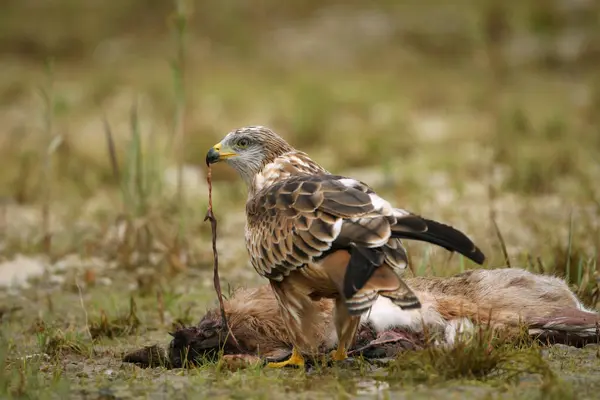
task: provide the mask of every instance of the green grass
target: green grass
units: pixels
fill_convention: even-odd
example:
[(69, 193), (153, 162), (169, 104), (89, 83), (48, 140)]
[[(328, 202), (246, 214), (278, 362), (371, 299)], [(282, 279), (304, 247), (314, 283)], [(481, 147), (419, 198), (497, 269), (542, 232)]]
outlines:
[[(486, 268), (510, 265), (563, 276), (588, 307), (599, 307), (598, 260), (600, 245), (600, 157), (600, 75), (596, 69), (599, 7), (561, 9), (534, 1), (437, 4), (380, 0), (366, 5), (304, 0), (286, 4), (268, 0), (255, 7), (211, 1), (144, 2), (129, 0), (118, 6), (101, 3), (89, 6), (63, 0), (42, 6), (9, 0), (0, 17), (0, 119), (4, 132), (0, 139), (0, 263), (22, 255), (41, 260), (47, 273), (20, 292), (0, 291), (2, 305), (0, 396), (37, 399), (48, 386), (56, 399), (68, 392), (75, 398), (145, 397), (155, 391), (181, 396), (207, 393), (224, 398), (287, 396), (297, 398), (372, 396), (449, 397), (466, 389), (474, 397), (569, 397), (571, 393), (593, 394), (599, 380), (586, 374), (583, 382), (569, 380), (580, 364), (587, 353), (571, 354), (572, 364), (558, 356), (541, 358), (539, 350), (528, 345), (515, 350), (500, 346), (491, 356), (475, 344), (459, 354), (415, 352), (385, 371), (327, 369), (309, 376), (292, 371), (221, 371), (216, 364), (189, 371), (143, 370), (119, 362), (122, 353), (155, 342), (166, 343), (172, 324), (195, 322), (214, 301), (209, 224), (203, 221), (207, 204), (204, 163), (205, 152), (231, 129), (250, 124), (269, 125), (330, 170), (365, 180), (395, 205), (453, 225), (470, 235), (488, 256)], [(219, 221), (219, 249), (224, 287), (263, 283), (247, 264), (243, 238), (245, 188), (229, 167), (213, 168), (215, 213)], [(414, 274), (446, 276), (476, 267), (470, 261), (422, 243), (409, 243)], [(570, 56), (557, 51), (575, 26), (585, 40), (580, 52)], [(502, 386), (496, 376), (512, 369), (511, 360), (524, 361), (518, 377)], [(469, 375), (474, 362), (483, 373)]]

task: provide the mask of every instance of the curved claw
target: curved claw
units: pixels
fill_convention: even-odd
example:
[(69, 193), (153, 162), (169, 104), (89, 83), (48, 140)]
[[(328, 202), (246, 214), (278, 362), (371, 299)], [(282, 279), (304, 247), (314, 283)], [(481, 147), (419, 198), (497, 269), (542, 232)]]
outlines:
[(331, 352), (331, 358), (335, 361), (342, 361), (348, 358), (348, 355), (343, 345), (340, 345), (336, 350)]
[(290, 366), (295, 367), (304, 367), (305, 364), (304, 359), (300, 352), (294, 347), (292, 351), (292, 355), (286, 360), (281, 362), (269, 362), (266, 367), (275, 368), (282, 368)]

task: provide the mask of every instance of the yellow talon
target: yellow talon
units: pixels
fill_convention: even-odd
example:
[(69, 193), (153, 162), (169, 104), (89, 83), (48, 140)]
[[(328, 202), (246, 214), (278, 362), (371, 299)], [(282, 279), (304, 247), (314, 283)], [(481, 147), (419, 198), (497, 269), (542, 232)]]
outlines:
[(333, 360), (337, 361), (341, 361), (347, 359), (347, 353), (344, 346), (343, 345), (339, 345), (337, 349), (334, 351), (332, 351), (331, 356)]
[(304, 367), (304, 359), (300, 352), (294, 347), (292, 351), (292, 354), (289, 359), (281, 362), (271, 362), (267, 364), (267, 367), (274, 368), (282, 368), (288, 366), (293, 366)]

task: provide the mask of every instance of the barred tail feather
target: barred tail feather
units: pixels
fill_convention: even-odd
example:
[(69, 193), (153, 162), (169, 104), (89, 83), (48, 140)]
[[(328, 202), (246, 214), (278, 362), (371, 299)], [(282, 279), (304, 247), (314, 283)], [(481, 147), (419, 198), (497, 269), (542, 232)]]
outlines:
[(355, 294), (352, 298), (346, 299), (345, 302), (347, 308), (350, 315), (355, 316), (362, 315), (369, 311), (376, 301), (379, 295), (376, 291), (367, 291), (369, 292), (359, 293)]
[(343, 298), (350, 315), (355, 316), (361, 315), (368, 312), (380, 295), (389, 299), (395, 304), (404, 309), (420, 308), (420, 302), (414, 293), (400, 277), (396, 269), (384, 262), (384, 253), (378, 249), (354, 248), (351, 254), (345, 251), (340, 251), (333, 253), (324, 259), (321, 265), (323, 269), (334, 284)]
[(421, 304), (418, 298), (412, 290), (406, 285), (404, 281), (400, 280), (400, 286), (397, 290), (389, 292), (380, 292), (380, 295), (389, 299), (393, 302), (392, 303), (398, 306), (404, 310), (417, 309), (421, 307)]
[(414, 293), (390, 266), (384, 264), (375, 270), (373, 274), (362, 288), (345, 300), (348, 310), (351, 315), (362, 315), (370, 309), (380, 295), (389, 299), (396, 305), (404, 309), (412, 309), (420, 307), (420, 301)]

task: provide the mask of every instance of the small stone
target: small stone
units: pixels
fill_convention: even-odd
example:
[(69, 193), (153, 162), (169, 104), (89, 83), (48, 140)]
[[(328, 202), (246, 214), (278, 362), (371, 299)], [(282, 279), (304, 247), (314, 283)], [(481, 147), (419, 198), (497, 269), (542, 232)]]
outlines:
[(69, 373), (69, 372), (73, 373), (78, 371), (81, 369), (79, 365), (76, 363), (71, 362), (67, 364), (65, 368), (65, 371)]

